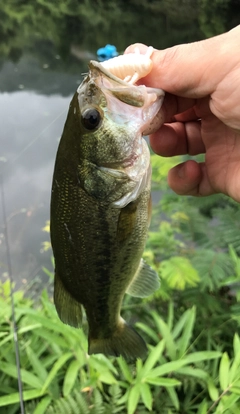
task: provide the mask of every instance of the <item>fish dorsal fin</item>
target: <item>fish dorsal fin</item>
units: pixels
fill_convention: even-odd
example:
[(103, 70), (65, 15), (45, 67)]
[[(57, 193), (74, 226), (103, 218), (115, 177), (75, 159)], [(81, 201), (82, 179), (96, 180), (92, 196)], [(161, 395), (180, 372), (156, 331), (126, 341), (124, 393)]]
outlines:
[(69, 325), (77, 328), (82, 326), (82, 308), (81, 304), (76, 301), (65, 288), (57, 272), (55, 272), (54, 285), (54, 301), (55, 305), (58, 315), (62, 322)]
[(146, 297), (150, 295), (160, 287), (160, 284), (159, 277), (156, 271), (151, 268), (143, 259), (141, 259), (139, 267), (133, 279), (126, 292), (127, 293), (132, 296), (141, 297)]

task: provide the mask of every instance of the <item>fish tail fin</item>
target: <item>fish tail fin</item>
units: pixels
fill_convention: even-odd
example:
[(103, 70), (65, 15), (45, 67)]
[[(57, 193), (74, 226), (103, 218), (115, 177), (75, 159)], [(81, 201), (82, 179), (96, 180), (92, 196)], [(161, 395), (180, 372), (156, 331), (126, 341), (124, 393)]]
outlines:
[(63, 323), (70, 325), (77, 328), (82, 326), (82, 308), (81, 304), (74, 299), (71, 294), (67, 291), (62, 282), (57, 272), (55, 272), (54, 285), (54, 303), (59, 317)]
[(91, 339), (91, 332), (89, 338), (89, 346), (88, 353), (91, 354), (102, 353), (109, 356), (118, 356), (122, 355), (126, 360), (134, 360), (137, 358), (143, 358), (147, 355), (147, 350), (146, 343), (138, 333), (121, 318), (117, 327), (117, 328), (111, 337), (103, 338)]

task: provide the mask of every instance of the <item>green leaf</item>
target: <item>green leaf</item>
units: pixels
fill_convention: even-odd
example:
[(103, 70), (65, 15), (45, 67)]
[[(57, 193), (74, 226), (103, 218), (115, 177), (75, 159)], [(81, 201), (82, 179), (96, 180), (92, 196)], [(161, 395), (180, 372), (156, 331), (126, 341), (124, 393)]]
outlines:
[(150, 412), (152, 408), (153, 397), (149, 385), (146, 383), (141, 383), (140, 390), (141, 397), (144, 404), (147, 408)]
[(154, 319), (158, 318), (158, 325), (161, 335), (164, 339), (166, 345), (166, 351), (172, 361), (173, 360), (176, 358), (176, 345), (174, 342), (172, 334), (170, 331), (170, 330), (166, 323), (154, 312), (153, 315)]
[(161, 386), (166, 387), (170, 387), (182, 385), (180, 381), (173, 378), (158, 377), (156, 378), (157, 377), (150, 378), (152, 377), (147, 377), (146, 380), (149, 384)]
[(63, 389), (63, 393), (64, 397), (65, 397), (70, 394), (75, 383), (80, 367), (79, 362), (78, 360), (74, 360), (69, 365), (64, 378)]
[(172, 387), (167, 387), (166, 390), (169, 396), (171, 401), (172, 401), (172, 403), (177, 411), (178, 412), (180, 406), (178, 396), (176, 390)]
[(101, 382), (111, 385), (112, 384), (116, 384), (117, 382), (116, 378), (114, 377), (110, 371), (104, 371), (100, 372), (100, 374), (98, 378)]
[(222, 391), (226, 391), (224, 390), (228, 387), (229, 381), (229, 369), (230, 363), (228, 355), (226, 352), (224, 352), (221, 359), (220, 363), (219, 372), (219, 380)]
[[(27, 371), (23, 369), (21, 369), (21, 378), (23, 382), (29, 385), (38, 389), (42, 387), (42, 381), (36, 376), (30, 372)], [(1, 361), (0, 367), (0, 371), (2, 371), (9, 376), (13, 377), (14, 378), (18, 378), (18, 375), (17, 370), (15, 365)]]
[(235, 356), (233, 360), (232, 365), (229, 371), (229, 383), (233, 383), (232, 382), (237, 380), (240, 379), (240, 348), (237, 354), (235, 352)]
[(218, 399), (219, 395), (219, 393), (212, 379), (210, 378), (209, 377), (208, 384), (208, 390), (210, 397), (214, 402)]
[(181, 316), (179, 320), (178, 320), (173, 328), (172, 333), (174, 339), (175, 339), (180, 335), (184, 328), (187, 320), (189, 316), (188, 315), (188, 311), (185, 311)]
[(141, 371), (141, 378), (143, 378), (150, 373), (151, 370), (154, 366), (159, 360), (163, 352), (165, 345), (165, 341), (163, 340), (159, 342), (157, 346), (152, 349), (147, 358), (145, 362)]
[(239, 354), (240, 348), (240, 339), (238, 334), (236, 333), (235, 333), (233, 341), (234, 355), (237, 356), (235, 355)]
[(137, 407), (140, 397), (140, 384), (135, 384), (130, 390), (128, 400), (128, 414), (133, 414), (135, 411)]
[[(29, 325), (25, 327), (19, 328), (18, 331), (18, 335), (28, 332), (32, 331), (41, 327), (41, 324), (38, 323), (38, 324)], [(1, 347), (7, 342), (12, 340), (14, 336), (14, 333), (11, 333), (0, 342), (0, 347)]]
[(187, 362), (186, 359), (182, 359), (180, 360), (174, 361), (166, 363), (156, 368), (151, 371), (151, 378), (162, 376), (173, 372), (182, 367), (188, 364), (188, 360)]
[[(4, 396), (0, 397), (0, 407), (7, 406), (13, 404), (19, 403), (20, 401), (20, 399), (19, 392), (15, 393), (13, 393), (6, 396)], [(41, 397), (43, 395), (42, 390), (32, 389), (33, 390), (28, 390), (23, 392), (23, 397), (24, 401), (26, 401)]]
[(217, 351), (198, 351), (200, 352), (196, 352), (189, 354), (184, 357), (184, 360), (189, 364), (207, 360), (220, 358), (222, 355), (222, 353)]
[(51, 402), (51, 397), (47, 396), (43, 398), (38, 404), (33, 413), (34, 414), (44, 414), (46, 413), (46, 409)]
[(231, 392), (234, 394), (240, 395), (240, 387), (238, 387), (232, 386), (231, 388)]
[(181, 368), (176, 371), (177, 373), (186, 376), (190, 376), (198, 378), (202, 380), (207, 381), (208, 377), (208, 373), (204, 371), (201, 369), (196, 368), (192, 366), (188, 367), (185, 367)]
[(152, 329), (148, 326), (140, 322), (138, 322), (137, 324), (136, 322), (136, 327), (140, 329), (150, 337), (148, 338), (150, 338), (156, 343), (158, 343), (159, 339), (159, 335)]
[(42, 388), (42, 393), (44, 393), (47, 389), (50, 384), (56, 376), (57, 373), (61, 368), (67, 361), (69, 359), (72, 357), (72, 353), (66, 353), (62, 355), (53, 366), (53, 367), (49, 373), (47, 378)]
[(128, 365), (121, 355), (117, 360), (119, 366), (123, 374), (123, 375), (127, 381), (131, 384), (132, 384), (133, 378), (130, 370)]
[(32, 366), (34, 371), (38, 376), (41, 379), (42, 383), (46, 380), (47, 374), (48, 374), (46, 369), (45, 369), (41, 360), (37, 357), (36, 353), (32, 350), (30, 346), (27, 346), (26, 350), (27, 352), (28, 358)]
[(197, 414), (207, 414), (208, 406), (207, 402), (205, 401), (207, 400), (203, 400), (199, 406), (198, 409)]
[(185, 323), (183, 332), (181, 336), (178, 341), (179, 357), (181, 357), (185, 354), (187, 350), (190, 345), (190, 341), (193, 333), (193, 329), (195, 321), (196, 313), (196, 309), (194, 306), (193, 308), (186, 311), (187, 315), (186, 321)]

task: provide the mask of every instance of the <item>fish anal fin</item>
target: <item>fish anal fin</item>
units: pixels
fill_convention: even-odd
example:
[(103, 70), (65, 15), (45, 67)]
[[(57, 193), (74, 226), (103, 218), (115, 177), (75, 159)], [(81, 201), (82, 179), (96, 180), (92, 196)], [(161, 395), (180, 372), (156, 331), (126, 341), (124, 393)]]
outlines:
[(88, 351), (89, 355), (93, 354), (102, 353), (108, 356), (120, 356), (120, 355), (128, 361), (132, 361), (138, 358), (145, 358), (147, 353), (147, 348), (145, 342), (139, 334), (121, 318), (117, 327), (117, 328), (111, 337), (107, 338), (103, 338), (91, 339), (91, 333), (89, 336), (89, 347)]
[(55, 272), (54, 285), (54, 302), (58, 315), (62, 322), (69, 325), (77, 328), (82, 326), (82, 308), (81, 304), (74, 299), (71, 294), (67, 291), (62, 282), (57, 272)]
[(160, 287), (160, 282), (159, 277), (156, 271), (151, 268), (143, 259), (141, 259), (139, 267), (131, 283), (128, 287), (126, 293), (132, 296), (139, 297), (146, 297), (150, 295)]

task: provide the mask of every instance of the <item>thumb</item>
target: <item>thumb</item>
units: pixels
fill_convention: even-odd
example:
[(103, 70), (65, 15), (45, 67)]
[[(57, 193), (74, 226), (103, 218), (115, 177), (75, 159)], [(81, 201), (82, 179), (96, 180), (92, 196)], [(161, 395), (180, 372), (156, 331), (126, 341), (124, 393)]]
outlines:
[[(235, 66), (239, 64), (238, 52), (240, 47), (240, 26), (237, 27), (226, 33), (212, 38), (192, 43), (179, 45), (163, 50), (155, 50), (152, 55), (153, 67), (152, 71), (144, 78), (144, 84), (153, 87), (161, 88), (168, 92), (179, 96), (191, 98), (200, 98), (212, 94), (216, 89), (219, 84)], [(137, 46), (141, 53), (145, 53), (147, 46), (140, 44), (129, 46), (125, 53), (133, 52)]]

